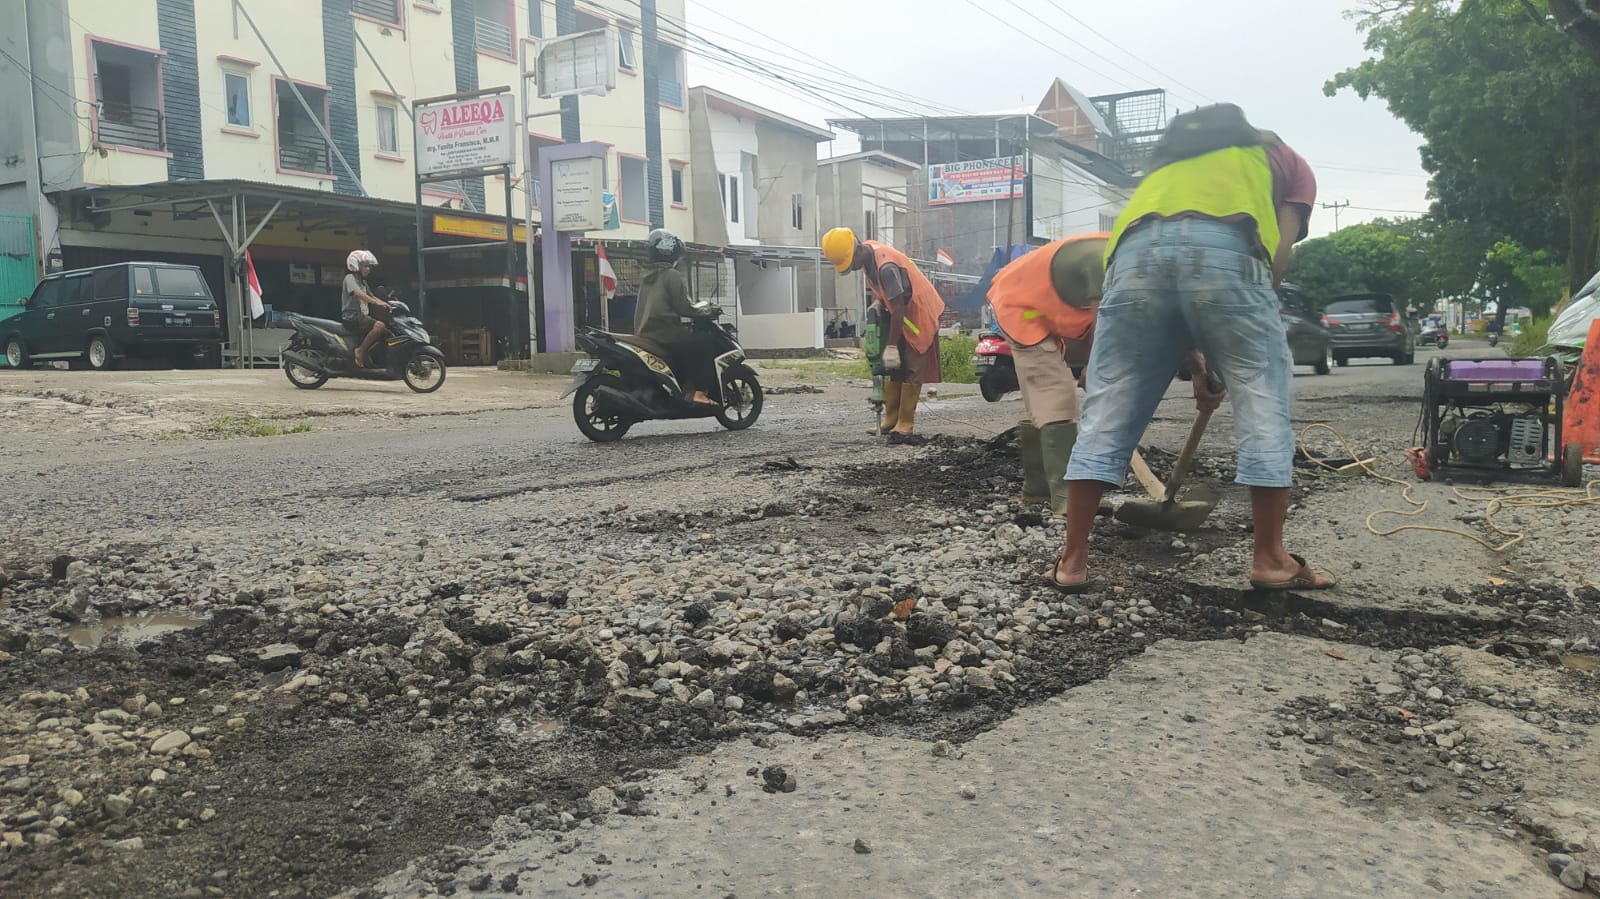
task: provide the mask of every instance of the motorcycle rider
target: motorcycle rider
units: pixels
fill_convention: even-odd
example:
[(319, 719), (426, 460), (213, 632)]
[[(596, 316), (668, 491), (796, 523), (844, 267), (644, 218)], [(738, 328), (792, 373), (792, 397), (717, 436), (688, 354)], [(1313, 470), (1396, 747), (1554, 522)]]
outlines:
[(388, 303), (372, 294), (368, 282), (371, 271), (379, 263), (374, 254), (364, 249), (357, 249), (347, 256), (347, 274), (343, 280), (341, 302), (341, 321), (360, 342), (353, 352), (358, 368), (367, 368), (366, 353), (388, 332), (385, 324), (372, 318), (369, 313), (369, 307), (390, 308)]
[(1066, 466), (1077, 437), (1079, 412), (1078, 381), (1072, 370), (1086, 365), (1104, 279), (1103, 257), (1110, 234), (1099, 232), (1057, 240), (1015, 259), (995, 274), (988, 295), (1000, 330), (1010, 344), (1027, 418), (1018, 424), (1018, 436), (1024, 472), (1023, 502), (1046, 505), (1057, 514), (1066, 513)]
[(694, 404), (717, 405), (705, 390), (715, 383), (714, 359), (716, 350), (716, 336), (686, 324), (680, 319), (711, 319), (721, 312), (716, 307), (695, 304), (690, 300), (687, 280), (675, 266), (684, 257), (686, 249), (682, 241), (673, 233), (664, 229), (653, 229), (647, 237), (647, 263), (640, 283), (633, 333), (662, 346), (669, 354), (668, 361), (677, 373), (683, 390)]

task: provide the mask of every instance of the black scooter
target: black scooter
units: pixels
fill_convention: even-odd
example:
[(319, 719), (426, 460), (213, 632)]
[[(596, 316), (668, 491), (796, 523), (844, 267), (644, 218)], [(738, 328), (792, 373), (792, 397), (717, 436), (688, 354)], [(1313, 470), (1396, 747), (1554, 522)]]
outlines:
[(576, 341), (591, 357), (576, 361), (572, 370), (574, 380), (562, 397), (573, 395), (573, 416), (580, 431), (593, 442), (619, 441), (635, 423), (648, 420), (673, 420), (715, 417), (724, 428), (736, 431), (752, 426), (762, 410), (764, 395), (755, 373), (745, 362), (745, 353), (738, 343), (734, 326), (699, 318), (691, 326), (716, 334), (717, 352), (713, 365), (718, 378), (717, 390), (707, 389), (717, 405), (696, 404), (687, 397), (672, 370), (665, 348), (645, 338), (590, 329), (580, 330)]
[(418, 393), (430, 393), (440, 388), (446, 378), (446, 366), (442, 353), (431, 344), (430, 336), (404, 303), (394, 300), (392, 291), (387, 298), (391, 305), (389, 310), (374, 309), (382, 314), (389, 333), (369, 354), (367, 369), (356, 366), (354, 350), (360, 341), (342, 323), (288, 312), (285, 317), (295, 333), (281, 355), (283, 368), (289, 381), (300, 389), (317, 389), (332, 378), (354, 378), (368, 380), (403, 380), (409, 388)]

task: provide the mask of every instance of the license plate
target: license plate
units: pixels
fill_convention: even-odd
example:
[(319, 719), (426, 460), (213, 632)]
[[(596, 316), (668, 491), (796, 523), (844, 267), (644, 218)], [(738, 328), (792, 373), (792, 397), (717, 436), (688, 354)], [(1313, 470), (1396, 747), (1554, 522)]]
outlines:
[(571, 373), (583, 373), (595, 371), (598, 368), (599, 360), (592, 358), (576, 360), (571, 370)]
[(975, 356), (973, 360), (974, 367), (985, 367), (994, 365), (995, 361), (993, 357), (983, 356)]
[(191, 324), (190, 319), (183, 316), (173, 316), (169, 318), (169, 324), (173, 326), (187, 326)]

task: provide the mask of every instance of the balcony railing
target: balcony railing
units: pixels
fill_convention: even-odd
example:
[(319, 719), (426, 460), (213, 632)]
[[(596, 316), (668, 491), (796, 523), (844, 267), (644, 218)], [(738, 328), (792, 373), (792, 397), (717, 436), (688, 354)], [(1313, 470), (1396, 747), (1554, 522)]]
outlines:
[(109, 102), (101, 102), (98, 113), (98, 139), (101, 144), (131, 147), (159, 152), (164, 150), (164, 122), (160, 109)]
[(353, 0), (352, 9), (357, 15), (383, 22), (398, 25), (400, 21), (399, 0)]
[(662, 104), (678, 107), (684, 107), (684, 92), (682, 82), (663, 78), (658, 81), (658, 101)]
[(475, 45), (477, 49), (504, 57), (512, 57), (514, 52), (514, 37), (512, 29), (501, 21), (479, 17), (475, 19)]
[(297, 134), (280, 130), (278, 154), (280, 168), (317, 174), (331, 174), (332, 169), (329, 151), (327, 145), (320, 135), (314, 132)]

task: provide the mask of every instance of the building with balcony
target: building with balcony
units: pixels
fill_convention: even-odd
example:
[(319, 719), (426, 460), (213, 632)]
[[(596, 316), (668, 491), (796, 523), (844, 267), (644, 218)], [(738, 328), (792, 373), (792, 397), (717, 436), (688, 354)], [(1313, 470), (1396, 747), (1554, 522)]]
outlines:
[[(356, 246), (378, 253), (384, 278), (403, 293), (417, 290), (414, 261), (420, 248), (462, 247), (428, 257), (428, 320), (441, 329), (488, 330), (494, 344), (527, 346), (527, 298), (507, 299), (520, 282), (521, 261), (507, 273), (503, 247), (468, 247), (505, 234), (507, 177), (492, 176), (424, 186), (417, 216), (412, 104), (419, 99), (505, 86), (518, 95), (522, 56), (542, 37), (557, 34), (554, 0), (29, 0), (10, 0), (0, 10), (0, 115), (17, 126), (0, 131), (0, 212), (30, 216), (44, 266), (71, 268), (137, 257), (199, 264), (240, 332), (237, 265), (247, 242), (268, 302), (277, 309), (336, 316), (343, 257)], [(655, 221), (689, 235), (693, 226), (684, 48), (664, 28), (651, 53), (645, 52), (639, 6), (627, 0), (581, 0), (572, 30), (616, 28), (617, 88), (607, 96), (579, 99), (580, 139), (606, 143), (605, 190), (618, 211), (618, 228), (588, 235), (616, 243), (613, 259), (624, 258)], [(533, 118), (525, 153), (562, 140), (560, 118)], [(523, 184), (521, 159), (509, 178), (511, 214), (520, 222), (538, 183)], [(651, 162), (646, 107), (659, 114), (659, 151)], [(661, 16), (682, 22), (684, 0), (661, 0)], [(528, 112), (556, 112), (559, 103), (534, 99)]]
[(823, 317), (820, 287), (823, 280), (817, 213), (817, 146), (834, 138), (833, 133), (709, 87), (695, 86), (688, 91), (692, 150), (688, 171), (694, 190), (694, 234), (697, 242), (724, 247), (733, 264), (731, 270), (741, 331), (747, 346), (764, 349), (822, 347)]

